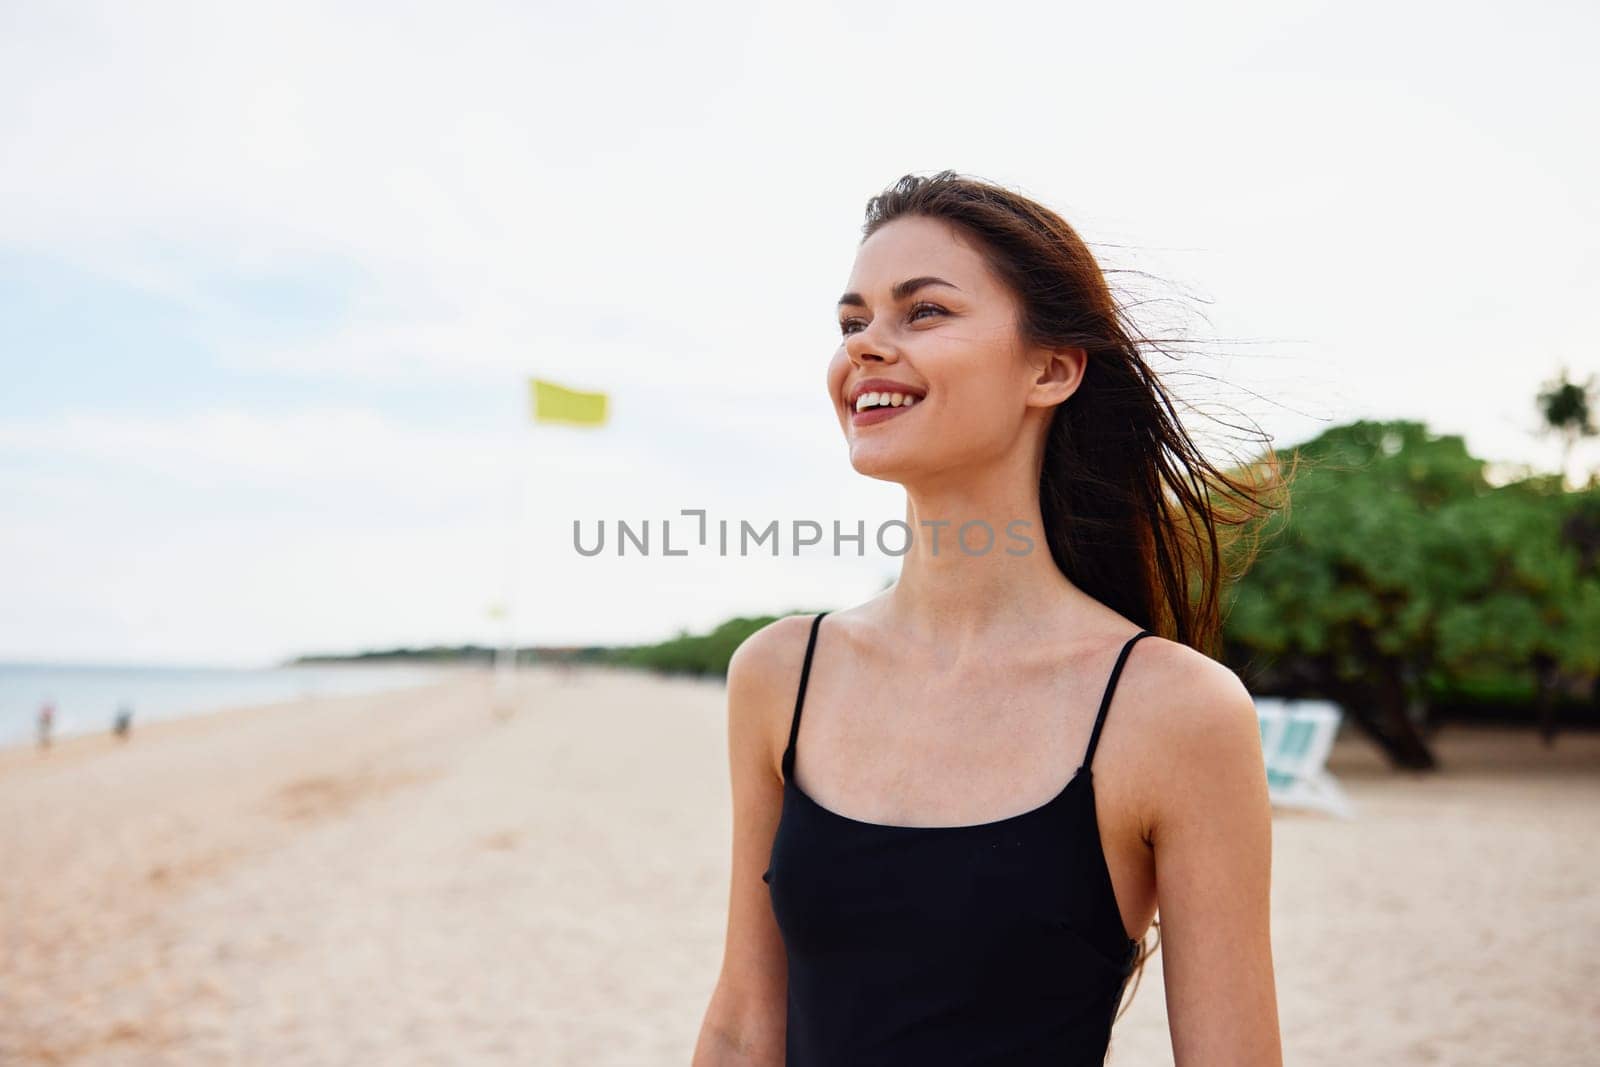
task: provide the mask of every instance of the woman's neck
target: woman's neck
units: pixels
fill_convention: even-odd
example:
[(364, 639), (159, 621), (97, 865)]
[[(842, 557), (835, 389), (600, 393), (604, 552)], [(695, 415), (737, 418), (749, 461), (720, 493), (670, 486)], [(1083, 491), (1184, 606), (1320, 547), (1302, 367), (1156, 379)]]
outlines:
[(964, 649), (992, 648), (995, 641), (1037, 639), (1043, 625), (1061, 620), (1064, 612), (1087, 619), (1096, 603), (1072, 584), (1053, 561), (1045, 535), (1036, 482), (1017, 477), (1007, 481), (990, 478), (947, 489), (925, 485), (908, 487), (906, 521), (911, 534), (897, 583), (887, 594), (881, 606), (897, 632), (936, 643), (956, 655)]

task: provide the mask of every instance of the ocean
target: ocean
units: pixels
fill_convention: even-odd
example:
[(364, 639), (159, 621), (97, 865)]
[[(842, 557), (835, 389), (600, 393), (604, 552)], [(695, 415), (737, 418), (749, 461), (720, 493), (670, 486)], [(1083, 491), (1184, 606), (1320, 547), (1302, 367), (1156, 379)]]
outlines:
[(191, 716), (224, 709), (281, 702), (310, 696), (370, 692), (423, 685), (442, 677), (442, 668), (426, 665), (374, 664), (327, 664), (265, 668), (197, 668), (34, 664), (0, 662), (0, 746), (35, 742), (39, 708), (46, 699), (55, 702), (55, 737), (110, 731), (118, 708), (126, 703), (132, 710), (132, 726), (135, 736), (141, 723)]

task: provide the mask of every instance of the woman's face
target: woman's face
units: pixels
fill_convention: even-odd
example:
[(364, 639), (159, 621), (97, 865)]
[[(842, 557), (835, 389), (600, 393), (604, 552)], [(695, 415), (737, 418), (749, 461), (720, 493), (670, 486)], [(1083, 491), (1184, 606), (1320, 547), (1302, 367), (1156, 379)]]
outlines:
[[(1064, 400), (1062, 373), (1069, 373), (1075, 386), (1077, 373), (1055, 367), (1056, 386), (1039, 387), (1047, 361), (1018, 338), (1019, 302), (960, 231), (940, 220), (912, 216), (885, 224), (860, 246), (838, 312), (842, 340), (830, 363), (827, 380), (855, 470), (868, 476), (901, 482), (967, 465), (981, 465), (1013, 453), (1024, 440), (1029, 412)], [(914, 402), (885, 410), (859, 410), (856, 400), (864, 384), (869, 392), (901, 392)], [(891, 383), (877, 389), (872, 380)]]

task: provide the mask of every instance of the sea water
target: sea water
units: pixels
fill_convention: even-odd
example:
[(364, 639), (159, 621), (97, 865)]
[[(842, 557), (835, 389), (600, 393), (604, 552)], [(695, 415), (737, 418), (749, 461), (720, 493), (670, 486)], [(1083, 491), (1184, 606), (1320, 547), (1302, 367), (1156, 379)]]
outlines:
[(42, 702), (55, 703), (54, 737), (110, 731), (119, 708), (125, 705), (132, 710), (132, 731), (135, 736), (142, 723), (190, 716), (223, 709), (275, 703), (313, 696), (370, 692), (424, 685), (445, 677), (439, 666), (403, 664), (325, 664), (263, 668), (200, 668), (32, 664), (0, 662), (0, 746), (34, 742), (37, 736), (38, 713)]

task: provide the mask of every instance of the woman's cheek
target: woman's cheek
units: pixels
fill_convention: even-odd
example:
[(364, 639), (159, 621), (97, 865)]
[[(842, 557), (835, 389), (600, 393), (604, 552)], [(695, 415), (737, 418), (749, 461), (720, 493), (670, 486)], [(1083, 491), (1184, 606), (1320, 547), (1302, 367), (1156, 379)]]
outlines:
[(830, 398), (837, 406), (840, 402), (840, 398), (849, 367), (849, 362), (842, 345), (834, 354), (830, 361), (826, 376), (826, 384)]

